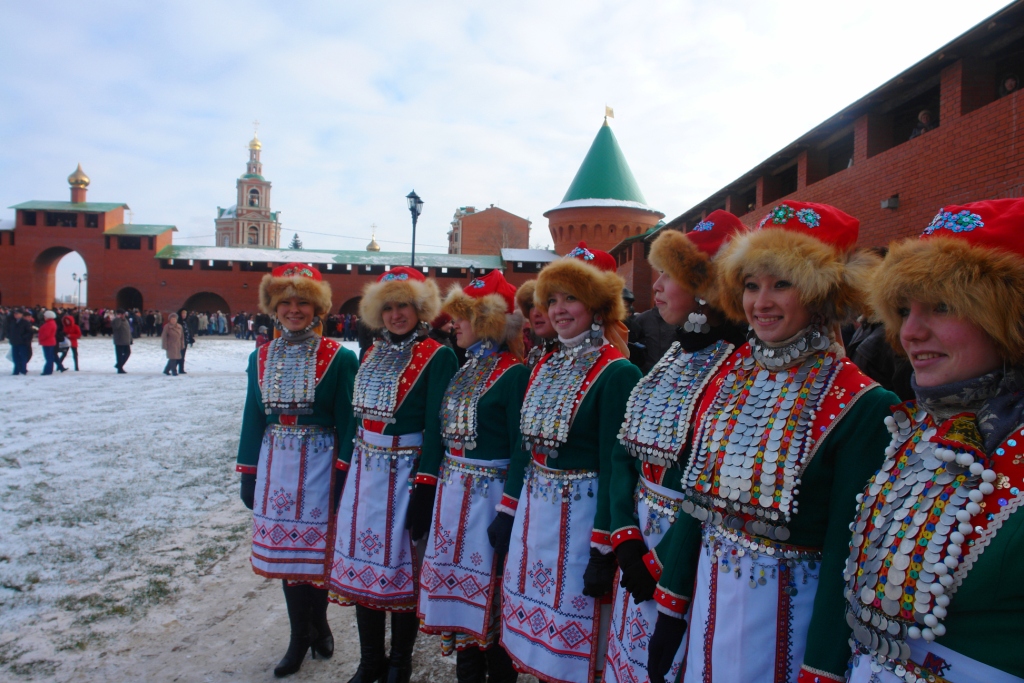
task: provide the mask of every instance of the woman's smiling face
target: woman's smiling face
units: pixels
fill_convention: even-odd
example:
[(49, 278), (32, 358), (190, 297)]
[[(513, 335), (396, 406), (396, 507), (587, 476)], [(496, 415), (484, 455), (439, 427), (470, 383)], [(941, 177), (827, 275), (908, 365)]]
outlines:
[(578, 336), (589, 329), (594, 319), (593, 313), (573, 295), (560, 292), (554, 292), (548, 301), (548, 317), (558, 336), (564, 339), (570, 339)]
[(900, 311), (903, 321), (900, 330), (900, 341), (914, 369), (917, 385), (924, 387), (937, 386), (974, 378), (991, 372), (1002, 366), (1003, 362), (994, 340), (981, 328), (973, 323), (952, 314), (944, 304), (929, 304), (913, 301)]
[(800, 293), (789, 281), (770, 275), (750, 276), (744, 279), (743, 307), (746, 318), (759, 339), (766, 342), (780, 342), (792, 337), (810, 324), (814, 314), (800, 301)]

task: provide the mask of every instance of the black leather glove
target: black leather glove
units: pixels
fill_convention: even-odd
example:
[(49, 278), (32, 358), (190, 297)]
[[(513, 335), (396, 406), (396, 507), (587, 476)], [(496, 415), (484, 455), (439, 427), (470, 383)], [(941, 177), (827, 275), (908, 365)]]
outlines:
[(593, 598), (599, 598), (612, 592), (613, 588), (616, 565), (616, 559), (614, 553), (602, 554), (597, 548), (590, 548), (590, 559), (583, 576), (584, 585), (583, 594)]
[(240, 483), (240, 497), (246, 508), (252, 510), (254, 506), (254, 501), (256, 482), (256, 474), (250, 473), (242, 473)]
[(333, 515), (337, 510), (338, 506), (347, 477), (347, 470), (335, 469), (335, 474), (334, 489), (332, 493), (332, 502), (331, 511)]
[(506, 512), (499, 512), (488, 528), (487, 532), (489, 541), (494, 549), (499, 570), (503, 567), (505, 558), (509, 549), (511, 536), (514, 522), (514, 517)]
[(664, 683), (665, 677), (669, 672), (674, 658), (681, 644), (687, 625), (685, 619), (675, 617), (659, 612), (656, 623), (654, 632), (649, 642), (648, 667), (648, 676), (651, 683)]
[(419, 541), (427, 535), (431, 526), (434, 500), (437, 486), (429, 484), (415, 484), (411, 497), (407, 514), (406, 527), (409, 531), (411, 539), (414, 543)]
[(658, 583), (648, 570), (643, 558), (647, 551), (646, 543), (638, 539), (626, 540), (616, 548), (615, 552), (621, 572), (620, 577), (620, 584), (632, 595), (635, 604), (639, 604), (652, 598)]

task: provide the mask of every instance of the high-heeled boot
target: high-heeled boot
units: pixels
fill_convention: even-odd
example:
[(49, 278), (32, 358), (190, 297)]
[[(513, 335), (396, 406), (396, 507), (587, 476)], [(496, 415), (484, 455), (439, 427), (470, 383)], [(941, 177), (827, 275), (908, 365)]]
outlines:
[(287, 651), (274, 670), (274, 675), (279, 678), (293, 674), (299, 670), (307, 652), (311, 647), (313, 640), (313, 632), (309, 619), (309, 608), (305, 586), (298, 585), (290, 586), (283, 581), (283, 587), (291, 629), (290, 641)]
[(347, 683), (378, 683), (384, 681), (388, 671), (388, 661), (385, 655), (385, 648), (386, 612), (372, 609), (358, 604), (355, 609), (360, 643), (360, 664), (355, 674)]
[(485, 651), (487, 663), (488, 677), (488, 683), (515, 683), (518, 678), (518, 673), (514, 667), (511, 658), (506, 651), (498, 642)]
[(334, 639), (327, 619), (328, 597), (328, 590), (306, 585), (306, 588), (310, 622), (316, 633), (312, 646), (317, 655), (327, 659), (332, 657), (334, 650)]
[(412, 656), (419, 625), (419, 621), (415, 612), (393, 612), (391, 619), (391, 647), (387, 683), (409, 683), (412, 669)]
[(475, 645), (456, 652), (456, 675), (458, 683), (485, 683), (487, 675), (487, 661), (484, 653)]

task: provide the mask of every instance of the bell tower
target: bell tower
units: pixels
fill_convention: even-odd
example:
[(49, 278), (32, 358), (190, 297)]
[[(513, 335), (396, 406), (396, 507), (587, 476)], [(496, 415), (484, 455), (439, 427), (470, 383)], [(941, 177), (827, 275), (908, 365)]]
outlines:
[(217, 246), (246, 246), (279, 248), (280, 236), (279, 212), (270, 210), (270, 199), (271, 183), (263, 177), (261, 158), (262, 145), (255, 131), (254, 136), (248, 145), (249, 157), (246, 166), (246, 173), (239, 177), (236, 183), (236, 204), (226, 209), (218, 208), (218, 215), (215, 221)]

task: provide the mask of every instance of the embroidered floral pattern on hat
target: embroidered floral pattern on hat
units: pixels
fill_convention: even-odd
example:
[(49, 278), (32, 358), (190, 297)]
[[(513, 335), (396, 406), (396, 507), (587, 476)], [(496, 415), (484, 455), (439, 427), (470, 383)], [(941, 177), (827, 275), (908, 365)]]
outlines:
[(482, 280), (475, 277), (468, 285), (467, 287), (477, 289), (485, 287), (486, 283)]
[(821, 218), (817, 212), (809, 208), (804, 208), (796, 212), (796, 216), (799, 221), (810, 228), (815, 228), (819, 226)]
[(391, 281), (401, 281), (408, 280), (409, 276), (405, 273), (388, 273), (380, 279), (384, 282)]
[(758, 226), (758, 229), (763, 228), (770, 220), (773, 225), (783, 225), (796, 215), (795, 209), (785, 204), (782, 204), (772, 209), (761, 221)]
[(293, 267), (285, 270), (281, 275), (283, 277), (292, 277), (299, 276), (311, 278), (315, 278), (315, 277), (311, 269), (307, 267)]
[(710, 221), (701, 221), (693, 228), (691, 232), (699, 232), (710, 231), (714, 227), (714, 223)]
[(970, 232), (977, 228), (984, 227), (984, 223), (979, 215), (966, 210), (962, 210), (955, 214), (949, 211), (940, 211), (926, 228), (923, 233), (929, 235), (941, 229), (947, 229), (953, 232)]
[(576, 247), (565, 255), (570, 258), (580, 258), (586, 261), (594, 260), (595, 254), (588, 249), (581, 247)]

